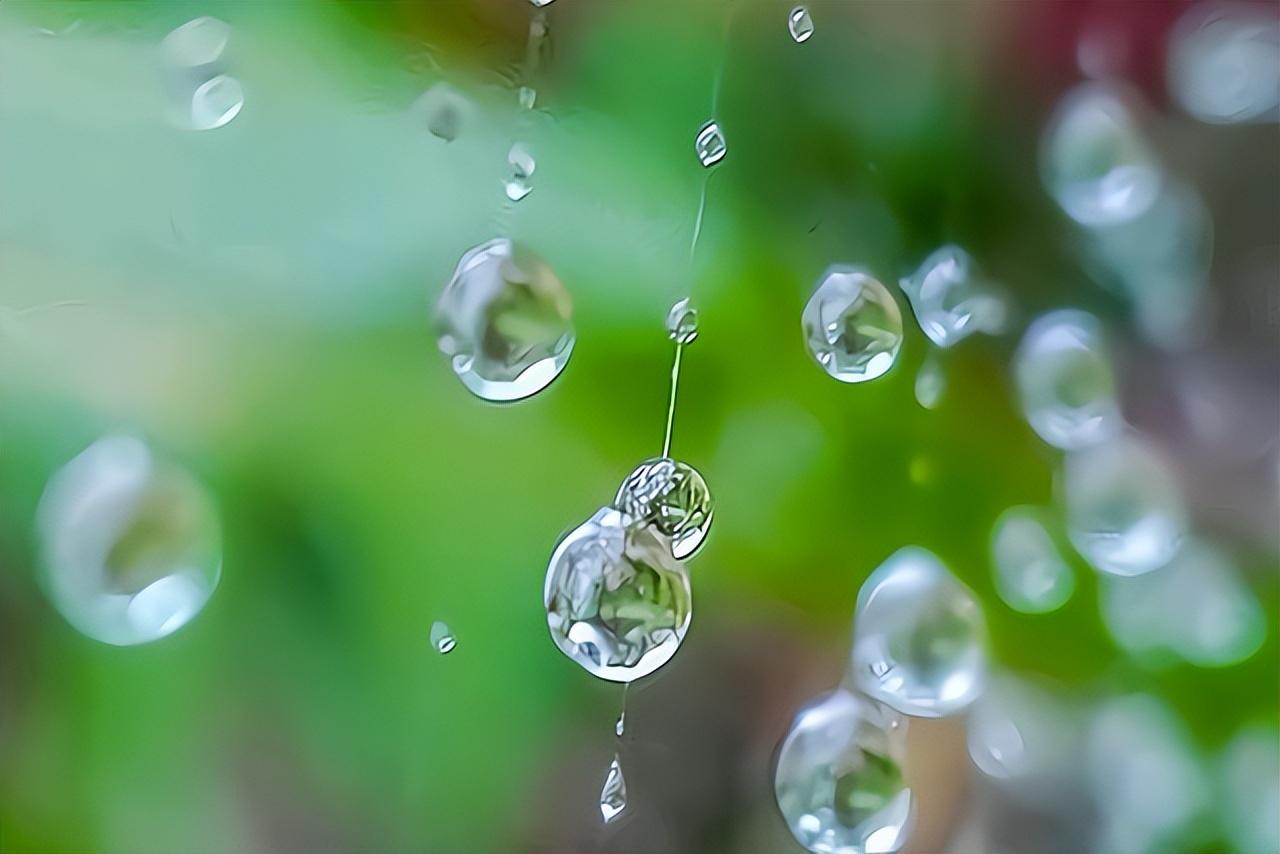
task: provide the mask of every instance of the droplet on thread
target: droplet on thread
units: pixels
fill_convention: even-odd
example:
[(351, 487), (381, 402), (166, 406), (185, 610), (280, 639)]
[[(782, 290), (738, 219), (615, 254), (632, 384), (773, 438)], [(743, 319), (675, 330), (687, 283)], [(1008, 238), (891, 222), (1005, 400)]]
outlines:
[(625, 729), (626, 713), (624, 709), (617, 717), (614, 728), (616, 737), (621, 738), (625, 735)]
[(791, 10), (788, 16), (788, 28), (792, 38), (797, 43), (804, 43), (812, 36), (815, 28), (810, 14), (805, 6), (797, 6)]
[(624, 812), (627, 806), (627, 792), (626, 783), (618, 756), (615, 755), (608, 770), (606, 778), (600, 794), (599, 806), (603, 820), (607, 824), (613, 821)]
[(705, 480), (697, 470), (686, 463), (665, 457), (646, 460), (628, 475), (615, 496), (614, 505), (634, 523), (652, 527), (669, 545), (672, 557), (682, 561), (691, 558), (703, 544), (714, 519), (714, 501)]
[(695, 139), (695, 152), (701, 164), (705, 167), (713, 166), (722, 160), (727, 152), (727, 144), (719, 125), (714, 121), (710, 121), (702, 126)]
[(692, 343), (698, 337), (698, 310), (692, 305), (691, 298), (685, 297), (673, 304), (668, 313), (666, 321), (666, 326), (669, 337), (677, 343), (685, 345)]
[(831, 376), (841, 382), (854, 383), (876, 379), (888, 371), (895, 362), (902, 343), (903, 331), (901, 313), (895, 300), (884, 285), (861, 269), (845, 265), (832, 265), (823, 275), (803, 311), (801, 321), (807, 347), (814, 360)]
[(1004, 301), (993, 283), (978, 274), (968, 253), (957, 245), (947, 245), (933, 252), (913, 275), (900, 280), (900, 287), (907, 296), (920, 327), (934, 345), (945, 348), (953, 345), (975, 333), (997, 334), (1004, 328), (1007, 310)]
[(441, 654), (447, 654), (457, 647), (457, 641), (449, 626), (442, 621), (434, 621), (430, 629), (430, 642), (437, 652)]

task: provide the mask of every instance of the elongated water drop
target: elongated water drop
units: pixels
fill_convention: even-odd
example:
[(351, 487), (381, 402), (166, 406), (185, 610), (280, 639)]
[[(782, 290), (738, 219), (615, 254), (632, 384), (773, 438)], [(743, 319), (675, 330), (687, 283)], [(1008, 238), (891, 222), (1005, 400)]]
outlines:
[(914, 390), (917, 401), (922, 407), (932, 410), (937, 407), (945, 390), (945, 378), (940, 361), (935, 356), (929, 355), (920, 367), (915, 380)]
[(213, 77), (197, 87), (191, 98), (190, 113), (191, 127), (196, 130), (210, 130), (222, 127), (232, 121), (240, 112), (244, 103), (243, 90), (238, 80), (228, 75), (222, 74)]
[(692, 343), (698, 336), (698, 311), (692, 304), (691, 299), (686, 297), (679, 300), (673, 304), (668, 313), (666, 320), (666, 326), (669, 337), (678, 344), (686, 345)]
[(533, 87), (523, 86), (518, 88), (518, 102), (520, 107), (525, 110), (533, 110), (536, 104), (537, 92)]
[(885, 854), (898, 851), (907, 840), (913, 811), (913, 799), (902, 772), (905, 755), (905, 722), (889, 709), (839, 688), (798, 712), (779, 749), (774, 781), (777, 804), (792, 835), (808, 850), (822, 854)]
[(571, 320), (572, 301), (558, 278), (546, 263), (533, 252), (502, 237), (474, 247), (464, 254), (437, 304), (435, 322), (440, 350), (450, 357), (453, 370), (468, 389), (477, 396), (497, 403), (532, 396), (552, 382), (566, 366), (576, 340)]
[(467, 116), (468, 104), (465, 98), (449, 84), (441, 81), (430, 87), (414, 104), (414, 111), (423, 118), (429, 133), (448, 142), (457, 138), (462, 132)]
[(519, 201), (526, 197), (532, 190), (530, 180), (536, 168), (536, 162), (530, 148), (522, 142), (514, 143), (508, 153), (508, 161), (510, 168), (510, 175), (505, 184), (505, 190), (508, 197), (513, 201)]
[(1016, 611), (1035, 614), (1051, 612), (1061, 607), (1069, 600), (1075, 589), (1075, 574), (1062, 557), (1041, 520), (1039, 512), (1030, 507), (1016, 507), (1008, 510), (997, 520), (992, 534), (991, 553), (996, 589), (1002, 600)]
[(457, 642), (449, 626), (442, 621), (434, 621), (430, 629), (430, 641), (435, 650), (441, 654), (447, 654), (456, 648)]
[(653, 458), (642, 463), (622, 482), (613, 504), (635, 523), (652, 526), (670, 545), (672, 556), (678, 560), (688, 559), (701, 547), (713, 521), (714, 505), (710, 491), (700, 473), (688, 464), (667, 458)]
[(893, 366), (901, 346), (903, 331), (901, 314), (897, 304), (885, 286), (862, 269), (846, 265), (832, 265), (823, 275), (803, 311), (801, 320), (806, 344), (811, 355), (823, 370), (841, 382), (853, 383), (867, 381), (880, 377)]
[(716, 164), (724, 158), (727, 152), (727, 144), (719, 126), (716, 122), (712, 121), (705, 124), (699, 131), (695, 139), (695, 152), (701, 164), (706, 168)]
[(858, 594), (850, 675), (855, 687), (904, 714), (922, 717), (939, 717), (959, 712), (979, 696), (984, 686), (987, 666), (985, 618), (971, 591), (950, 573), (935, 555), (914, 545), (895, 552), (869, 576)]
[(165, 62), (175, 68), (197, 68), (214, 64), (222, 59), (231, 37), (231, 27), (222, 20), (207, 16), (201, 16), (189, 21), (173, 30), (164, 37), (160, 46)]
[(615, 755), (607, 774), (600, 796), (599, 805), (602, 817), (605, 823), (609, 823), (616, 819), (627, 807), (627, 789), (619, 758)]
[(958, 246), (946, 245), (932, 253), (912, 276), (900, 279), (900, 286), (908, 298), (921, 329), (936, 346), (947, 348), (975, 333), (995, 334), (1001, 331), (1005, 323), (1006, 307), (995, 286), (976, 272), (970, 255)]
[(625, 735), (625, 728), (626, 714), (624, 709), (618, 716), (615, 723), (615, 733), (616, 737), (621, 738)]
[(74, 627), (89, 637), (114, 645), (133, 645), (159, 639), (183, 627), (205, 607), (221, 575), (221, 534), (210, 496), (189, 474), (157, 458), (145, 444), (128, 436), (101, 438), (52, 476), (39, 503), (37, 518), (45, 569), (44, 579), (53, 604)]
[(815, 28), (810, 14), (805, 6), (797, 6), (791, 10), (788, 16), (788, 29), (794, 41), (800, 43), (807, 41), (813, 34)]

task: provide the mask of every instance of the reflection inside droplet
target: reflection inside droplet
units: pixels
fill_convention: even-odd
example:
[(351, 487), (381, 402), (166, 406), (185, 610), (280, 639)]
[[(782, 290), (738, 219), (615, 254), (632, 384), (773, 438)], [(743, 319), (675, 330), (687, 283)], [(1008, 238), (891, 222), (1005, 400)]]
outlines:
[(854, 383), (879, 378), (893, 366), (901, 346), (903, 332), (901, 314), (892, 296), (884, 285), (861, 269), (845, 265), (832, 265), (823, 275), (805, 307), (801, 317), (806, 344), (811, 355), (830, 376), (843, 382)]
[(908, 297), (920, 327), (934, 344), (940, 347), (949, 347), (975, 333), (995, 334), (1001, 331), (1005, 323), (1006, 307), (994, 284), (975, 273), (973, 262), (966, 251), (957, 246), (947, 245), (933, 252), (913, 275), (900, 280), (900, 286)]
[(693, 342), (698, 337), (698, 310), (693, 306), (690, 298), (686, 297), (679, 300), (673, 304), (668, 313), (666, 320), (666, 326), (669, 337), (677, 343), (686, 345)]

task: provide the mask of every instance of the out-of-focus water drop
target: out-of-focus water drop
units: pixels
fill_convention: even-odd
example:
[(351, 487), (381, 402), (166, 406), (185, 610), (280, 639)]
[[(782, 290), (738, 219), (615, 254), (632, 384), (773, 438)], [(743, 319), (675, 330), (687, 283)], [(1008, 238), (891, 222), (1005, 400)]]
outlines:
[(471, 392), (488, 401), (503, 402), (525, 398), (542, 390), (556, 378), (570, 359), (575, 339), (571, 318), (572, 304), (569, 295), (552, 269), (535, 253), (502, 237), (472, 248), (463, 255), (437, 303), (435, 320), (439, 349), (451, 358), (452, 369)]
[(686, 345), (691, 343), (698, 337), (698, 312), (688, 297), (679, 300), (671, 306), (666, 319), (666, 327), (669, 337), (677, 343)]
[(1069, 538), (1077, 550), (1099, 571), (1129, 577), (1161, 568), (1171, 560), (1180, 548), (1186, 527), (1186, 512), (1178, 483), (1162, 458), (1152, 447), (1135, 436), (1121, 435), (1103, 444), (1068, 454), (1063, 466), (1062, 487)]
[(175, 68), (197, 68), (213, 64), (222, 59), (231, 37), (231, 27), (222, 20), (207, 16), (201, 16), (189, 21), (167, 34), (161, 42), (160, 49), (166, 63)]
[(1106, 578), (1100, 588), (1101, 611), (1104, 623), (1118, 644), (1132, 655), (1159, 665), (1175, 657), (1201, 667), (1225, 667), (1241, 662), (1259, 649), (1266, 636), (1266, 617), (1255, 595), (1243, 582), (1224, 552), (1207, 543), (1192, 539), (1185, 543), (1171, 561), (1157, 571), (1131, 577)]
[(822, 854), (889, 854), (897, 851), (907, 842), (913, 811), (913, 797), (903, 777), (906, 723), (889, 709), (840, 688), (799, 711), (779, 749), (775, 774), (775, 797), (786, 824), (797, 841), (807, 849)]
[(1105, 83), (1084, 83), (1069, 92), (1058, 106), (1046, 129), (1040, 155), (1043, 180), (1049, 193), (1072, 219), (1085, 226), (1096, 227), (1127, 221), (1144, 212), (1158, 195), (1164, 173), (1155, 153), (1146, 140), (1126, 98)]
[(1076, 310), (1057, 310), (1038, 318), (1025, 333), (1014, 359), (1014, 374), (1023, 412), (1029, 424), (1043, 440), (1056, 447), (1070, 450), (1098, 443), (1117, 434), (1124, 424), (1116, 398), (1115, 379), (1099, 321), (1088, 313)]
[(921, 365), (915, 379), (914, 391), (917, 402), (926, 409), (935, 409), (939, 404), (946, 387), (946, 379), (940, 362), (935, 356), (929, 355)]
[(932, 253), (914, 274), (900, 280), (900, 286), (908, 298), (921, 329), (935, 345), (946, 348), (977, 332), (992, 334), (999, 333), (1005, 324), (1006, 306), (993, 284), (978, 275), (967, 252), (955, 245), (946, 245)]
[(54, 474), (43, 493), (37, 513), (46, 584), (53, 604), (75, 628), (91, 638), (115, 645), (133, 645), (159, 639), (181, 628), (203, 609), (217, 585), (221, 574), (221, 538), (218, 520), (209, 495), (189, 474), (159, 459), (138, 439), (111, 435), (97, 441)]
[(724, 158), (727, 152), (727, 144), (724, 136), (719, 126), (714, 120), (705, 124), (698, 132), (695, 138), (695, 152), (701, 164), (706, 168), (716, 164)]
[(895, 552), (869, 576), (858, 593), (850, 674), (854, 687), (904, 714), (921, 717), (941, 717), (959, 712), (975, 700), (984, 689), (987, 667), (985, 618), (971, 591), (950, 573), (935, 555), (914, 545)]
[[(994, 678), (982, 697), (974, 704), (967, 718), (967, 746), (971, 760), (982, 773), (993, 780), (1008, 782), (1022, 794), (1033, 800), (1043, 796), (1074, 770), (1078, 725), (1064, 699), (1022, 679), (1005, 674)], [(1028, 789), (1032, 781), (1043, 784), (1036, 792)]]
[(550, 560), (544, 587), (544, 602), (552, 638), (563, 653), (599, 679), (628, 683), (654, 672), (675, 655), (688, 629), (692, 613), (690, 580), (683, 565), (671, 556), (668, 541), (647, 525), (639, 524), (612, 507), (601, 509), (559, 542)]
[(431, 644), (436, 651), (441, 654), (447, 654), (457, 647), (457, 641), (449, 626), (442, 621), (434, 621), (431, 626), (429, 635)]
[(601, 791), (599, 805), (602, 817), (605, 823), (609, 823), (615, 820), (627, 807), (627, 789), (619, 758), (615, 755), (608, 770), (604, 784)]
[(239, 114), (244, 104), (244, 95), (242, 87), (237, 79), (228, 75), (220, 74), (209, 79), (196, 88), (192, 95), (190, 109), (190, 119), (191, 127), (196, 130), (211, 130), (225, 126)]
[(1280, 764), (1280, 733), (1273, 726), (1251, 725), (1240, 730), (1225, 747), (1219, 761), (1221, 801), (1218, 806), (1225, 835), (1241, 854), (1263, 854), (1280, 850)]
[(1170, 35), (1167, 58), (1169, 91), (1187, 113), (1204, 122), (1217, 124), (1276, 119), (1280, 114), (1280, 17), (1269, 5), (1211, 0), (1196, 5), (1186, 11)]
[(537, 94), (534, 88), (526, 86), (521, 86), (518, 90), (518, 102), (521, 108), (525, 110), (533, 110), (536, 104)]
[(713, 521), (714, 513), (713, 498), (705, 481), (698, 471), (686, 463), (663, 457), (644, 461), (624, 480), (615, 497), (614, 506), (635, 523), (650, 526), (669, 543), (672, 556), (679, 561), (692, 556), (702, 545)]
[(795, 6), (788, 15), (788, 28), (792, 38), (797, 43), (804, 43), (813, 35), (815, 27), (810, 13), (805, 6)]
[(1034, 614), (1051, 612), (1063, 606), (1071, 597), (1075, 588), (1075, 574), (1059, 552), (1042, 521), (1039, 512), (1029, 507), (1014, 507), (1002, 514), (995, 524), (991, 542), (991, 552), (996, 590), (1004, 602), (1017, 611)]
[(525, 143), (517, 142), (512, 145), (508, 153), (508, 162), (510, 169), (510, 175), (505, 184), (505, 190), (508, 198), (514, 201), (519, 201), (526, 197), (532, 190), (530, 180), (536, 168), (536, 161), (531, 150)]
[(428, 131), (433, 135), (447, 142), (452, 141), (460, 135), (466, 120), (468, 104), (465, 98), (450, 84), (442, 81), (434, 84), (418, 98), (414, 106), (415, 111), (424, 118)]
[(879, 378), (892, 367), (900, 350), (903, 334), (902, 317), (897, 303), (884, 285), (860, 268), (844, 265), (833, 265), (825, 271), (804, 309), (801, 318), (806, 345), (811, 355), (831, 377), (851, 384)]

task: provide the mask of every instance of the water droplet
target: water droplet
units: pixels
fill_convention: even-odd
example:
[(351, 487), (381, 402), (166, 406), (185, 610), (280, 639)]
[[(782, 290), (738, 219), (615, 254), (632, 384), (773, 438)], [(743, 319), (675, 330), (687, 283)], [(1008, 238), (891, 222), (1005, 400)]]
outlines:
[(54, 605), (75, 628), (90, 637), (113, 645), (132, 645), (160, 639), (182, 627), (202, 610), (219, 582), (221, 570), (221, 538), (217, 516), (207, 492), (188, 473), (156, 458), (146, 445), (132, 437), (112, 436), (100, 439), (57, 471), (49, 481), (38, 507), (38, 522), (47, 588)]
[(666, 321), (666, 327), (670, 338), (677, 343), (686, 345), (691, 343), (698, 337), (698, 311), (691, 303), (691, 299), (686, 297), (673, 304), (668, 313)]
[(527, 86), (521, 86), (518, 90), (518, 101), (521, 108), (525, 110), (533, 110), (536, 103), (537, 94), (535, 89)]
[(625, 735), (625, 723), (626, 715), (625, 711), (620, 712), (615, 723), (615, 733), (616, 737), (621, 738)]
[(243, 90), (238, 80), (228, 75), (222, 74), (213, 77), (196, 88), (191, 99), (190, 123), (193, 130), (210, 130), (222, 127), (232, 121), (241, 111), (244, 101)]
[(213, 64), (223, 57), (231, 36), (231, 27), (223, 21), (212, 17), (204, 16), (189, 21), (167, 34), (161, 42), (160, 47), (165, 62), (175, 68), (197, 68)]
[(695, 140), (695, 151), (701, 164), (705, 167), (710, 167), (723, 159), (727, 152), (727, 145), (721, 130), (716, 122), (712, 121), (705, 124), (699, 131)]
[(796, 840), (810, 851), (853, 854), (898, 852), (908, 837), (913, 811), (913, 795), (905, 783), (902, 770), (905, 757), (905, 723), (890, 710), (843, 689), (838, 689), (798, 712), (779, 750), (775, 774), (775, 797), (785, 821)]
[(930, 354), (923, 362), (916, 377), (914, 390), (917, 401), (923, 408), (932, 410), (938, 406), (945, 389), (945, 378), (940, 361), (934, 356)]
[(1062, 484), (1068, 531), (1072, 544), (1098, 571), (1129, 577), (1160, 568), (1172, 559), (1181, 544), (1186, 525), (1186, 513), (1176, 480), (1162, 459), (1150, 446), (1133, 436), (1121, 436), (1104, 444), (1069, 454), (1064, 463)]
[(884, 285), (860, 269), (844, 265), (832, 265), (823, 275), (802, 313), (802, 325), (808, 349), (815, 360), (832, 378), (849, 383), (868, 381), (881, 376), (893, 366), (901, 346), (903, 330), (901, 316), (897, 303)]
[(656, 671), (676, 653), (691, 622), (691, 585), (683, 565), (671, 557), (667, 543), (647, 525), (639, 525), (614, 508), (602, 508), (560, 542), (551, 557), (545, 581), (544, 599), (551, 636), (563, 653), (598, 678), (627, 683)]
[(508, 155), (508, 161), (510, 169), (510, 175), (505, 183), (505, 190), (508, 198), (514, 201), (519, 201), (526, 197), (532, 190), (530, 179), (536, 168), (536, 162), (531, 151), (527, 145), (521, 142), (516, 142), (510, 149)]
[(572, 301), (555, 273), (534, 252), (501, 237), (472, 248), (462, 256), (435, 309), (439, 349), (450, 357), (456, 374), (471, 392), (486, 400), (502, 402), (525, 398), (543, 389), (559, 375), (571, 355), (575, 339), (571, 319)]
[(1106, 226), (1130, 220), (1147, 209), (1158, 195), (1163, 178), (1162, 169), (1154, 152), (1147, 143), (1129, 106), (1119, 92), (1104, 84), (1086, 83), (1069, 92), (1059, 105), (1046, 130), (1041, 152), (1042, 175), (1046, 188), (1066, 213), (1077, 222), (1088, 227)]
[(794, 41), (800, 43), (807, 41), (812, 35), (814, 31), (814, 25), (810, 14), (805, 6), (797, 6), (791, 10), (788, 16), (788, 29)]
[(1168, 77), (1170, 93), (1186, 112), (1203, 122), (1219, 124), (1274, 119), (1280, 107), (1280, 24), (1272, 9), (1248, 4), (1211, 2), (1196, 4), (1185, 13), (1169, 36)]
[(1003, 300), (997, 295), (995, 286), (975, 273), (970, 255), (958, 246), (948, 245), (933, 252), (912, 276), (900, 279), (900, 286), (908, 298), (921, 329), (936, 346), (947, 348), (976, 332), (995, 334), (1001, 331), (1005, 322), (1006, 308)]
[(871, 697), (905, 714), (921, 717), (939, 717), (959, 712), (980, 695), (985, 683), (987, 661), (985, 619), (971, 591), (955, 578), (935, 555), (919, 547), (906, 547), (893, 554), (867, 578), (858, 595), (851, 665), (853, 684)]
[(447, 654), (457, 647), (457, 642), (449, 626), (442, 621), (434, 621), (431, 626), (429, 635), (432, 646), (441, 654)]
[(1021, 679), (1003, 675), (993, 679), (987, 690), (971, 709), (967, 719), (967, 746), (971, 760), (984, 775), (995, 780), (1019, 783), (1008, 791), (1023, 789), (1022, 794), (1036, 800), (1042, 793), (1025, 791), (1028, 779), (1060, 779), (1073, 771), (1079, 724), (1066, 698), (1052, 694)]
[(550, 4), (554, 0), (530, 0), (531, 4), (536, 7), (544, 7)]
[(1002, 600), (1016, 611), (1033, 614), (1047, 613), (1062, 607), (1071, 597), (1075, 588), (1074, 572), (1062, 557), (1041, 520), (1039, 512), (1029, 507), (1016, 507), (1008, 510), (998, 519), (994, 527), (991, 545), (995, 587)]
[(614, 505), (636, 523), (650, 526), (669, 542), (672, 555), (677, 560), (687, 560), (701, 547), (712, 523), (714, 511), (713, 500), (705, 481), (698, 471), (688, 464), (668, 458), (653, 458), (643, 462), (623, 481), (614, 500)]
[(1259, 649), (1266, 635), (1266, 617), (1256, 597), (1240, 578), (1226, 555), (1208, 543), (1192, 540), (1185, 543), (1169, 563), (1155, 571), (1132, 577), (1105, 577), (1100, 588), (1100, 605), (1104, 624), (1120, 646), (1134, 656), (1160, 666), (1177, 658), (1202, 667), (1225, 667), (1241, 662)]
[(1275, 818), (1280, 815), (1280, 733), (1275, 728), (1254, 724), (1241, 729), (1224, 748), (1220, 761), (1222, 827), (1238, 852), (1267, 852), (1280, 851), (1280, 823)]
[(1115, 381), (1100, 322), (1088, 313), (1075, 310), (1058, 310), (1040, 317), (1027, 329), (1015, 357), (1014, 372), (1024, 414), (1029, 424), (1043, 440), (1056, 447), (1070, 450), (1098, 443), (1117, 434), (1124, 424), (1115, 395)]
[(626, 782), (620, 764), (619, 758), (615, 755), (609, 769), (601, 791), (599, 804), (602, 817), (605, 823), (609, 823), (616, 819), (627, 808), (627, 795)]
[(468, 106), (466, 99), (448, 83), (437, 82), (418, 98), (414, 106), (415, 112), (424, 117), (427, 129), (433, 135), (448, 142), (457, 138), (461, 133), (465, 123)]

